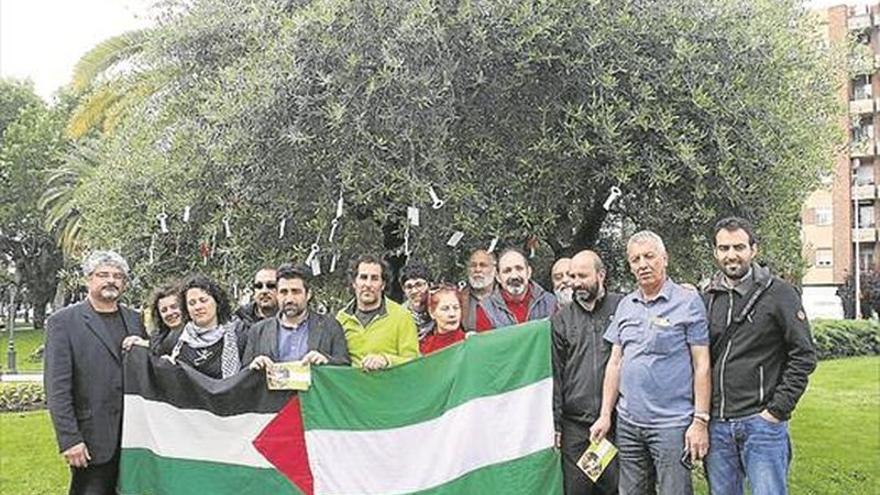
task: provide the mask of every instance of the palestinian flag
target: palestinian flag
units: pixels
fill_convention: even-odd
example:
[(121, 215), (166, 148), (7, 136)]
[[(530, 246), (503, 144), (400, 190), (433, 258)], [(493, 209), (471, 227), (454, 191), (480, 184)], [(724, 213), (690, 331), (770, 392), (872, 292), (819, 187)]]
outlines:
[(172, 366), (149, 356), (143, 349), (128, 354), (125, 365), (125, 407), (119, 488), (122, 494), (412, 494), (476, 494), (507, 493), (545, 495), (563, 492), (558, 452), (553, 449), (552, 388), (549, 322), (541, 321), (484, 333), (434, 354), (382, 372), (370, 373), (343, 367), (313, 367), (311, 390), (297, 395), (267, 390), (263, 374), (247, 371), (225, 381), (211, 380), (188, 368)]

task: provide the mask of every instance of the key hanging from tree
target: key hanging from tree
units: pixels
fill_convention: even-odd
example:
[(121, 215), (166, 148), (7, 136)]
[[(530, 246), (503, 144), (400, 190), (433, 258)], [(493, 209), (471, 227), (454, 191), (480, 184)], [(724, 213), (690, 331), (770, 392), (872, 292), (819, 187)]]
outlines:
[(493, 253), (496, 249), (499, 238), (498, 236), (495, 236), (491, 241), (487, 250), (488, 253)]
[(332, 256), (329, 268), (329, 273), (333, 273), (335, 272), (338, 259), (338, 252), (334, 251), (333, 256)]
[(183, 213), (182, 220), (184, 223), (188, 223), (190, 219), (191, 208), (188, 204), (184, 209)]
[(339, 220), (338, 218), (334, 218), (331, 222), (331, 229), (328, 238), (328, 243), (333, 244), (334, 242), (335, 237), (339, 224)]
[(343, 216), (344, 204), (344, 199), (342, 191), (340, 189), (340, 192), (339, 197), (337, 201), (335, 218), (338, 219), (342, 217)]
[(432, 202), (432, 208), (436, 210), (444, 206), (445, 201), (440, 198), (436, 192), (433, 186), (429, 186), (429, 194), (431, 198)]
[(230, 222), (230, 218), (228, 215), (224, 217), (222, 221), (224, 228), (225, 237), (230, 239), (232, 235), (231, 231)]
[(321, 270), (320, 257), (316, 255), (312, 259), (309, 265), (313, 276), (314, 277), (321, 275)]
[(603, 205), (604, 210), (609, 211), (612, 205), (622, 194), (622, 192), (620, 188), (616, 186), (612, 186), (610, 189), (610, 192), (605, 201)]
[(161, 233), (166, 234), (170, 231), (169, 230), (167, 225), (167, 221), (168, 215), (164, 212), (162, 212), (158, 214), (157, 213), (156, 218), (159, 223)]
[(305, 261), (306, 266), (311, 266), (313, 260), (317, 255), (319, 253), (320, 249), (319, 245), (315, 242), (311, 247), (310, 251)]
[(152, 234), (151, 239), (149, 247), (149, 257), (148, 264), (152, 265), (153, 264), (155, 260), (154, 255), (156, 239), (156, 234)]
[(286, 224), (287, 220), (286, 217), (283, 217), (280, 222), (279, 225), (279, 239), (283, 239), (285, 234)]

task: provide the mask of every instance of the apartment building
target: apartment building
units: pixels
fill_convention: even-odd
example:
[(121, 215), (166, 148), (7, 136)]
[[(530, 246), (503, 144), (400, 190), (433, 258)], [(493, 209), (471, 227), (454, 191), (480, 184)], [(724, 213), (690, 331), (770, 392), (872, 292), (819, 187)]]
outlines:
[(880, 141), (878, 131), (880, 127), (880, 3), (870, 5), (836, 6), (816, 13), (823, 21), (824, 34), (831, 45), (846, 43), (851, 38), (857, 42), (850, 60), (849, 72), (843, 76), (847, 81), (838, 96), (847, 103), (848, 115), (843, 122), (849, 137), (848, 151), (837, 158), (832, 174), (828, 176), (819, 190), (813, 192), (806, 201), (802, 213), (804, 254), (809, 266), (803, 279), (804, 303), (810, 317), (842, 317), (842, 307), (836, 292), (858, 265), (861, 270), (880, 269), (880, 244), (878, 240), (878, 220), (880, 216)]

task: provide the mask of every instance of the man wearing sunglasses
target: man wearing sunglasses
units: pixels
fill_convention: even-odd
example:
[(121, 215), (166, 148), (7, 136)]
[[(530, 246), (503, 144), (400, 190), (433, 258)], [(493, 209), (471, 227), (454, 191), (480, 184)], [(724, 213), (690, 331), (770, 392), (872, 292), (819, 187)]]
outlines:
[(274, 317), (277, 313), (277, 284), (276, 280), (277, 272), (274, 267), (264, 266), (257, 271), (252, 284), (252, 288), (254, 292), (252, 302), (241, 306), (235, 313), (238, 318), (242, 321), (245, 328), (249, 328), (254, 324), (262, 320)]

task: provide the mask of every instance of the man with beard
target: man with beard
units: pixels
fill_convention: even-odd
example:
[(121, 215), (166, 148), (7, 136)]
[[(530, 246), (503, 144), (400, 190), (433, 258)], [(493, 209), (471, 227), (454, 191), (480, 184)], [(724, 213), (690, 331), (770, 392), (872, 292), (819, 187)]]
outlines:
[(476, 331), (476, 318), (480, 302), (496, 291), (496, 259), (494, 254), (482, 249), (477, 249), (470, 255), (468, 263), (468, 286), (463, 292), (463, 297), (468, 303), (462, 309), (462, 326), (466, 332)]
[(309, 303), (312, 297), (307, 271), (288, 265), (283, 265), (277, 269), (277, 304), (279, 312), (277, 317), (260, 321), (251, 327), (242, 362), (249, 365), (253, 369), (262, 369), (275, 362), (300, 361), (314, 365), (351, 365), (344, 333), (338, 322), (331, 317), (309, 311)]
[(604, 286), (606, 272), (603, 262), (596, 253), (585, 249), (571, 258), (569, 270), (573, 286), (573, 302), (561, 308), (551, 319), (553, 345), (554, 395), (554, 418), (557, 434), (557, 446), (561, 448), (565, 495), (617, 494), (618, 464), (615, 458), (595, 484), (579, 469), (576, 463), (588, 446), (589, 428), (599, 418), (605, 368), (612, 346), (602, 338), (621, 298), (620, 294), (606, 294)]
[(551, 281), (553, 285), (553, 290), (559, 304), (563, 306), (572, 302), (572, 295), (573, 291), (572, 287), (571, 266), (571, 258), (564, 257), (559, 259), (552, 265), (551, 272)]
[(685, 452), (692, 462), (704, 457), (708, 449), (708, 416), (711, 394), (709, 339), (704, 305), (697, 292), (682, 287), (667, 277), (668, 256), (661, 238), (651, 231), (640, 231), (627, 241), (627, 260), (639, 288), (622, 299), (604, 336), (612, 345), (603, 383), (603, 399), (599, 418), (591, 427), (591, 441), (599, 441), (609, 433), (616, 405), (616, 440), (619, 451), (619, 491), (624, 494), (655, 493), (655, 484), (661, 494), (689, 495), (693, 493), (691, 473), (682, 458)]
[(257, 271), (254, 277), (252, 288), (254, 290), (253, 301), (239, 307), (235, 314), (242, 322), (244, 329), (248, 329), (257, 322), (274, 317), (278, 311), (277, 302), (276, 281), (277, 275), (275, 267), (265, 266)]
[(480, 332), (525, 322), (549, 317), (557, 308), (556, 297), (531, 280), (532, 270), (524, 253), (514, 248), (507, 248), (498, 258), (498, 268), (497, 279), (501, 289), (483, 299), (478, 307), (476, 323), (476, 330)]
[(706, 295), (710, 333), (714, 384), (710, 426), (711, 449), (705, 463), (710, 490), (713, 495), (742, 495), (746, 476), (753, 495), (787, 494), (787, 477), (791, 451), (787, 422), (807, 385), (809, 375), (816, 367), (817, 359), (800, 296), (795, 288), (753, 261), (758, 249), (751, 225), (745, 219), (730, 217), (719, 221), (714, 228), (715, 258), (720, 270), (711, 282)]
[(362, 368), (366, 371), (375, 371), (407, 362), (419, 356), (419, 350), (416, 326), (409, 312), (398, 304), (385, 297), (384, 292), (389, 271), (386, 263), (381, 258), (371, 255), (362, 255), (353, 260), (349, 268), (349, 278), (355, 297), (346, 307), (338, 312), (336, 317), (344, 331), (353, 365)]
[(411, 260), (400, 270), (399, 281), (406, 299), (403, 304), (404, 308), (410, 311), (418, 331), (418, 337), (420, 341), (431, 332), (434, 326), (434, 322), (429, 313), (427, 306), (430, 276), (427, 268), (423, 263)]
[(87, 300), (57, 311), (47, 320), (44, 377), (47, 403), (61, 453), (71, 470), (70, 494), (105, 495), (115, 493), (118, 472), (123, 401), (122, 352), (146, 336), (138, 313), (117, 302), (125, 288), (129, 270), (128, 263), (118, 254), (111, 251), (95, 251), (85, 259), (81, 268), (86, 278)]

